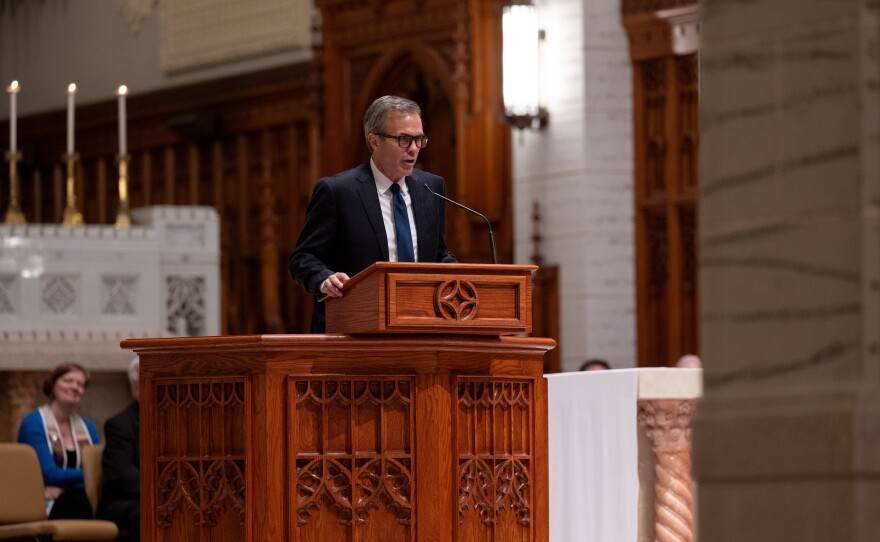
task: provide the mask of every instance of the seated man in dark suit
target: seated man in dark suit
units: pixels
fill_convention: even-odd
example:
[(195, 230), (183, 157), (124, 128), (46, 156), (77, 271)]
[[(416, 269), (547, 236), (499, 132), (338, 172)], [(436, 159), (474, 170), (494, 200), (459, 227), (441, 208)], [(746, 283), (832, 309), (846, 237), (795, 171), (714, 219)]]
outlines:
[(140, 452), (139, 445), (139, 362), (137, 358), (129, 365), (128, 376), (134, 400), (128, 407), (105, 422), (104, 430), (106, 442), (102, 462), (104, 485), (97, 512), (98, 517), (112, 521), (117, 524), (121, 531), (128, 534), (127, 540), (138, 541), (140, 536), (139, 503), (140, 476), (139, 471)]
[(315, 298), (311, 330), (315, 334), (325, 332), (324, 306), (318, 298), (342, 296), (344, 283), (352, 276), (378, 261), (457, 262), (446, 246), (445, 202), (428, 191), (446, 195), (444, 178), (414, 168), (420, 150), (427, 146), (428, 139), (423, 130), (420, 107), (414, 101), (394, 96), (384, 96), (374, 101), (365, 114), (364, 121), (365, 138), (372, 156), (369, 161), (354, 169), (321, 179), (315, 185), (302, 231), (289, 261), (289, 270), (295, 281)]

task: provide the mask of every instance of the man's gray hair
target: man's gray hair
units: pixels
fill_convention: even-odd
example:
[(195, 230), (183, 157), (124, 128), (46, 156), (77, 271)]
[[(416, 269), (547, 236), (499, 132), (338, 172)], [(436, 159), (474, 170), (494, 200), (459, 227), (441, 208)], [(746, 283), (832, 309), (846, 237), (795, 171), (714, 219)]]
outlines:
[(130, 363), (127, 371), (129, 382), (139, 381), (139, 357), (135, 357)]
[(396, 96), (384, 96), (377, 99), (370, 105), (365, 114), (363, 122), (364, 126), (364, 135), (369, 149), (369, 141), (368, 137), (370, 133), (383, 132), (388, 111), (397, 111), (403, 113), (415, 114), (421, 117), (421, 109), (417, 103), (408, 99)]

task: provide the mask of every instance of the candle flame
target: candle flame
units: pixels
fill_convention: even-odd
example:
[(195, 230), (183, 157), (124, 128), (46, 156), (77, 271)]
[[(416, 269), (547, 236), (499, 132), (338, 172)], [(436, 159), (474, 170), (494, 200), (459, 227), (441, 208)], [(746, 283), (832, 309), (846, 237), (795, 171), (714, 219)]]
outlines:
[(117, 94), (120, 95), (126, 95), (128, 91), (128, 89), (126, 85), (122, 85), (118, 87)]
[(68, 94), (75, 94), (77, 90), (77, 87), (75, 83), (70, 83), (68, 87)]
[(19, 86), (19, 82), (17, 80), (13, 80), (9, 86), (8, 87), (8, 91), (11, 93), (16, 93), (20, 90)]

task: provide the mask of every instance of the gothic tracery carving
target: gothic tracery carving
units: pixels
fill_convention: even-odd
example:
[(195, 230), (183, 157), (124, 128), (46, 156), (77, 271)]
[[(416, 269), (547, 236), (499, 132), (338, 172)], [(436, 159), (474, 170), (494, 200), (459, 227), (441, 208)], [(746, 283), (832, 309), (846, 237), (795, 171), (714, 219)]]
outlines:
[[(533, 390), (530, 382), (516, 379), (500, 380), (460, 377), (458, 388), (459, 418), (459, 433), (467, 436), (459, 443), (458, 485), (459, 489), (458, 510), (460, 521), (465, 522), (470, 515), (476, 513), (481, 525), (491, 528), (507, 513), (512, 513), (516, 524), (527, 527), (531, 521), (531, 496), (530, 469), (532, 454), (532, 439), (528, 432), (532, 415), (531, 395)], [(498, 441), (491, 437), (486, 442), (485, 435), (497, 435), (496, 426), (502, 426), (511, 433), (511, 437)]]
[(166, 328), (169, 332), (185, 336), (204, 335), (206, 314), (205, 303), (206, 298), (205, 291), (205, 278), (201, 276), (190, 277), (178, 275), (169, 275), (166, 279)]
[[(244, 419), (245, 386), (243, 381), (231, 379), (201, 383), (184, 383), (172, 380), (157, 382), (155, 401), (158, 413), (157, 430), (163, 431), (169, 418), (180, 428), (162, 441), (157, 467), (158, 473), (157, 517), (158, 527), (169, 527), (183, 516), (191, 518), (192, 523), (201, 527), (212, 527), (220, 524), (224, 516), (231, 515), (238, 525), (244, 525), (246, 517), (245, 492), (246, 488), (244, 446), (247, 430), (236, 425)], [(188, 437), (191, 434), (199, 434), (198, 449), (194, 449)]]
[[(316, 434), (303, 437), (303, 441), (294, 443), (295, 462), (294, 483), (296, 498), (295, 513), (298, 527), (309, 527), (314, 517), (323, 510), (329, 510), (340, 524), (352, 528), (369, 523), (374, 514), (382, 513), (386, 521), (389, 516), (398, 524), (410, 528), (413, 510), (412, 439), (412, 397), (413, 383), (411, 377), (293, 377), (291, 381), (295, 404), (295, 423), (316, 422), (309, 425)], [(387, 423), (381, 424), (387, 433), (394, 432), (394, 438), (378, 436), (361, 425), (361, 411)], [(331, 443), (333, 435), (352, 435), (346, 446)], [(333, 426), (318, 421), (333, 418)]]

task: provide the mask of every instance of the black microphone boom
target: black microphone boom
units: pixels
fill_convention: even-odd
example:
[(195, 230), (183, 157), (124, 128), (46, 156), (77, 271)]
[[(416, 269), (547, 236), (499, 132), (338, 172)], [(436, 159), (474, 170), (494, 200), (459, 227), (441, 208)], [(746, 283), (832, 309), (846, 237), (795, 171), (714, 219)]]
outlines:
[(425, 182), (424, 186), (430, 193), (454, 205), (472, 213), (482, 218), (487, 223), (489, 230), (489, 239), (491, 255), (493, 264), (497, 264), (496, 248), (494, 235), (491, 224), (488, 218), (482, 214), (445, 196), (435, 192)]

